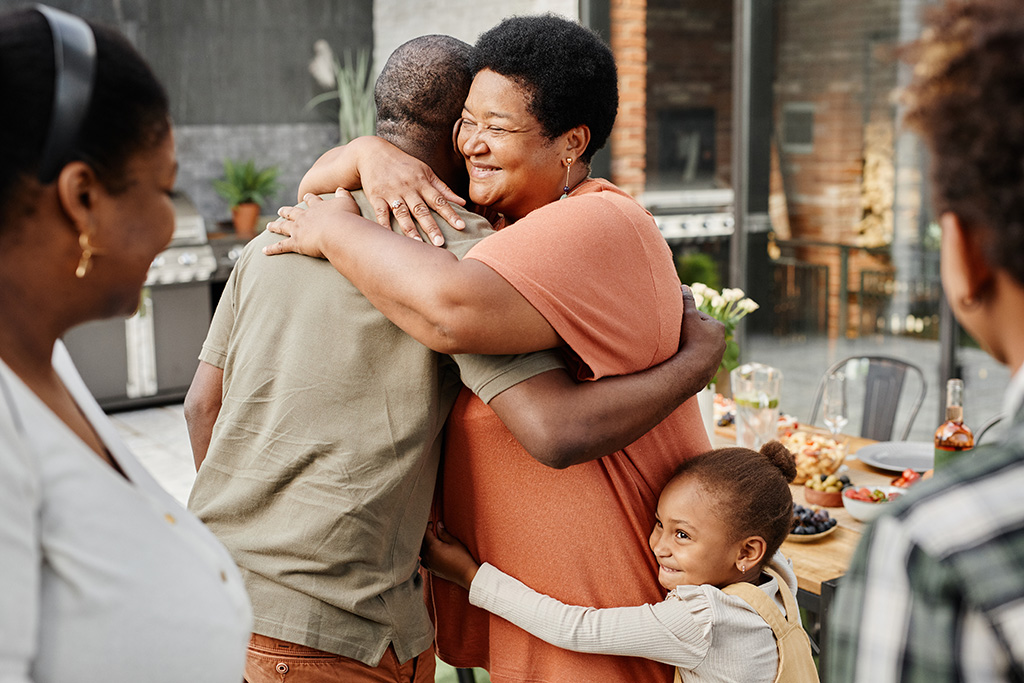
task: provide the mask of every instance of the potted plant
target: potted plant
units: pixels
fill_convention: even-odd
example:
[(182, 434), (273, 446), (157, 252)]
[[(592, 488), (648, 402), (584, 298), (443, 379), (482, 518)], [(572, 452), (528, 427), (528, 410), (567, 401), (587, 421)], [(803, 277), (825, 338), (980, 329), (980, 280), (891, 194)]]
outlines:
[(230, 205), (236, 233), (245, 238), (252, 238), (255, 234), (255, 227), (263, 202), (280, 188), (278, 181), (279, 169), (275, 166), (258, 168), (253, 160), (242, 162), (226, 159), (224, 163), (224, 178), (213, 181), (214, 188)]
[(320, 39), (314, 43), (314, 57), (309, 66), (309, 71), (320, 87), (326, 90), (309, 101), (306, 106), (307, 111), (322, 103), (336, 100), (338, 104), (337, 114), (339, 133), (339, 144), (344, 144), (358, 136), (375, 134), (376, 110), (374, 102), (374, 80), (371, 76), (369, 51), (361, 50), (353, 54), (347, 54), (344, 65), (337, 59), (326, 40)]

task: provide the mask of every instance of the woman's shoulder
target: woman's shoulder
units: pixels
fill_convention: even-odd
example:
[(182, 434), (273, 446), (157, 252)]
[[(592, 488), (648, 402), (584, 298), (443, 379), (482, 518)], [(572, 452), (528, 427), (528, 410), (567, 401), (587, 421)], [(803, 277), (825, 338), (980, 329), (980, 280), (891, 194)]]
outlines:
[(586, 199), (592, 202), (612, 203), (628, 209), (648, 213), (634, 197), (607, 179), (601, 178), (588, 178), (570, 193), (566, 199)]
[(661, 236), (653, 217), (633, 197), (605, 179), (593, 178), (586, 180), (574, 189), (568, 196), (551, 202), (532, 211), (514, 224), (520, 232), (533, 229), (549, 231), (553, 228), (576, 231), (585, 225), (588, 232), (605, 230), (613, 231), (621, 237), (623, 228), (628, 226), (630, 231), (645, 240)]

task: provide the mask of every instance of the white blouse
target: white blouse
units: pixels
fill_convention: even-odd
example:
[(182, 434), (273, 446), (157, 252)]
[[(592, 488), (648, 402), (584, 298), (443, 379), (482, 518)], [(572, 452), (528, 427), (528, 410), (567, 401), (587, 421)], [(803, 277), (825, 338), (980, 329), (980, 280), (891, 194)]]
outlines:
[[(537, 637), (558, 647), (580, 652), (642, 657), (677, 666), (683, 681), (750, 682), (771, 683), (775, 678), (778, 666), (777, 644), (771, 628), (749, 604), (710, 585), (676, 587), (662, 603), (601, 609), (568, 605), (535, 591), (485, 562), (471, 584), (470, 602), (508, 620)], [(779, 589), (796, 592), (796, 579), (789, 562), (781, 553), (776, 553), (770, 565), (789, 585), (780, 587), (773, 578), (758, 586), (784, 611)]]
[(82, 442), (6, 365), (0, 361), (0, 682), (101, 683), (240, 683), (253, 614), (236, 566), (216, 538), (175, 500), (132, 457), (78, 375), (64, 346), (57, 342), (52, 363), (85, 416), (127, 477), (122, 477)]

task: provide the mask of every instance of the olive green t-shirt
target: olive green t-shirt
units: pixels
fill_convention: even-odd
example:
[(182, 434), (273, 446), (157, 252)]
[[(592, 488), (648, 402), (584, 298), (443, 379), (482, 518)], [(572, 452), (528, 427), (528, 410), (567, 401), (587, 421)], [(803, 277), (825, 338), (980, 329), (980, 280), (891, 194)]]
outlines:
[[(514, 356), (438, 355), (410, 337), (381, 315), (328, 261), (292, 254), (265, 257), (261, 247), (282, 238), (265, 232), (249, 243), (230, 276), (199, 358), (224, 370), (222, 406), (207, 455), (196, 478), (189, 505), (227, 547), (243, 574), (252, 601), (256, 633), (350, 657), (375, 666), (390, 643), (403, 663), (426, 650), (434, 639), (418, 571), (418, 555), (436, 480), (444, 421), (463, 383), (486, 400), (519, 382), (564, 364), (551, 352)], [(456, 232), (439, 219), (450, 250), (460, 256), (491, 230), (483, 218), (462, 211), (467, 228)], [(356, 193), (365, 217), (373, 215), (361, 193)]]

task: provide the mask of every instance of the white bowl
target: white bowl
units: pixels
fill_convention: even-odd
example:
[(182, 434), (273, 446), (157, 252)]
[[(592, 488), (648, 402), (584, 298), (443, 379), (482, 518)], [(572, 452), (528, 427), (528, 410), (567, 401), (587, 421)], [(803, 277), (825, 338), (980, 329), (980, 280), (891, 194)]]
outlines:
[(892, 501), (870, 502), (850, 498), (847, 494), (849, 491), (861, 488), (867, 488), (872, 491), (878, 489), (887, 495), (891, 494), (904, 495), (908, 489), (892, 486), (870, 486), (866, 487), (851, 485), (843, 489), (842, 503), (847, 512), (853, 517), (859, 521), (867, 523), (872, 521), (879, 516), (882, 512)]

